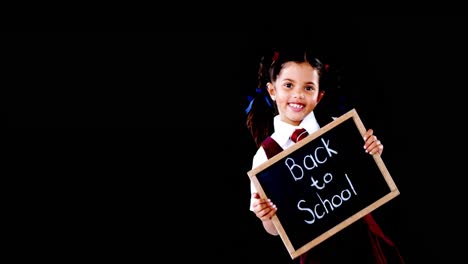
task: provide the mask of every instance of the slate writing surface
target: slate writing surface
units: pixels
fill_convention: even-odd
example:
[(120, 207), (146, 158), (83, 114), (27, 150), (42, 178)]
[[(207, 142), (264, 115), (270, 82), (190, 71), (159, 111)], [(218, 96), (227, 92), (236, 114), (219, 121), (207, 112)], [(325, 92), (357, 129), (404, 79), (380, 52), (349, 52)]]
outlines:
[[(399, 194), (379, 156), (375, 157), (365, 152), (363, 148), (364, 142), (361, 133), (357, 124), (361, 125), (361, 130), (365, 131), (355, 110), (351, 110), (340, 119), (333, 121), (329, 127), (325, 127), (298, 143), (294, 149), (284, 151), (271, 159), (272, 163), (255, 173), (255, 170), (249, 172), (251, 177), (255, 176), (257, 184), (265, 196), (272, 200), (278, 208), (276, 215), (276, 226), (281, 230), (280, 234), (293, 258), (319, 243), (379, 206), (376, 202), (388, 195), (387, 201)], [(303, 246), (301, 253), (296, 251)], [(321, 235), (320, 241), (316, 240)]]

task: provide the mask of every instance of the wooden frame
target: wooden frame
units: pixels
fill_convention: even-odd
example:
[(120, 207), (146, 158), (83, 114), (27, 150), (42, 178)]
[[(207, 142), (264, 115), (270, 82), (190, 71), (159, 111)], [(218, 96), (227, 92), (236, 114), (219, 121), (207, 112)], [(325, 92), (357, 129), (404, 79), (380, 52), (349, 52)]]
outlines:
[[(292, 259), (294, 259), (345, 228), (356, 221), (389, 201), (399, 195), (398, 189), (384, 163), (380, 155), (371, 155), (384, 179), (389, 191), (369, 205), (357, 211), (330, 229), (323, 232), (319, 235), (303, 245), (294, 247), (289, 236), (283, 226), (283, 219), (279, 219), (278, 214), (274, 215), (272, 220), (278, 232)], [(347, 120), (352, 119), (361, 136), (365, 135), (366, 129), (357, 113), (355, 109), (353, 109), (331, 122), (314, 133), (273, 157), (266, 162), (251, 170), (247, 173), (262, 198), (269, 198), (258, 178), (259, 173), (266, 171), (273, 165), (294, 153), (310, 142), (327, 132), (332, 130)]]

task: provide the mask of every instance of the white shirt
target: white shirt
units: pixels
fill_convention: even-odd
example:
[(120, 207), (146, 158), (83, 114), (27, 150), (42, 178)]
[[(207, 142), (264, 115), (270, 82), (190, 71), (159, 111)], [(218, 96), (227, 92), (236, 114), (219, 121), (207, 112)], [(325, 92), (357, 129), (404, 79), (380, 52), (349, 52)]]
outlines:
[[(274, 117), (274, 132), (271, 136), (284, 150), (292, 146), (294, 143), (290, 138), (295, 129), (300, 128), (305, 128), (309, 134), (311, 134), (316, 131), (320, 129), (320, 127), (312, 110), (312, 112), (306, 116), (298, 126), (294, 126), (290, 124), (284, 122), (280, 120), (280, 116), (278, 115)], [(264, 150), (261, 146), (257, 151), (253, 158), (252, 169), (267, 161), (268, 159)], [(251, 194), (257, 191), (255, 186), (251, 180)], [(253, 211), (252, 203), (253, 201), (251, 198), (250, 210)]]

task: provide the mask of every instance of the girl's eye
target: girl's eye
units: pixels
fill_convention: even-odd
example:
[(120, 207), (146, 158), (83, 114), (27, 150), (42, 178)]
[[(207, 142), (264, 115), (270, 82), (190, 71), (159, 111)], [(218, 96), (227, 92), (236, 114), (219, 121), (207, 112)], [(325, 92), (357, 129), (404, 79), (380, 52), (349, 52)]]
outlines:
[(285, 87), (290, 88), (292, 88), (292, 84), (290, 83), (285, 83)]
[(314, 89), (314, 87), (310, 86), (308, 87), (306, 87), (305, 90), (308, 91), (313, 91)]

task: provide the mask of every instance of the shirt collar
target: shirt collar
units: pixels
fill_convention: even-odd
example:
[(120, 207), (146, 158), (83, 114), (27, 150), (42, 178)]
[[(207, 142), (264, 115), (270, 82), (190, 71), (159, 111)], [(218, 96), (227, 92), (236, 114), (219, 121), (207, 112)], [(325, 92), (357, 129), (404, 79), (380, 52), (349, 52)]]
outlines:
[(290, 137), (294, 130), (301, 127), (306, 129), (309, 134), (310, 134), (320, 129), (320, 127), (316, 119), (313, 111), (307, 115), (298, 126), (294, 126), (285, 122), (280, 120), (280, 116), (278, 115), (274, 117), (274, 132), (271, 137), (278, 142), (280, 146), (286, 146), (290, 140)]

